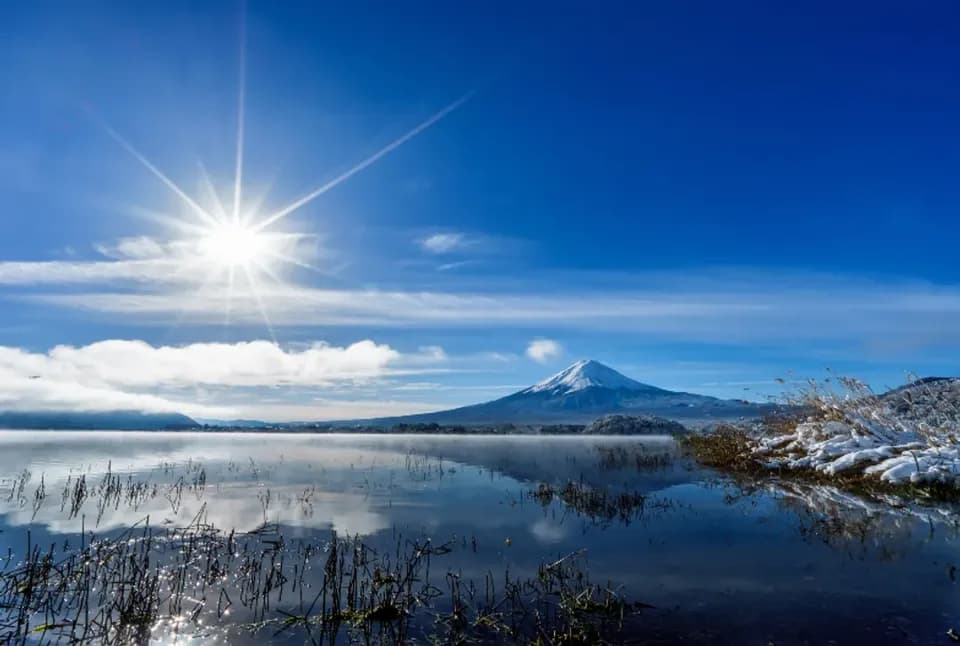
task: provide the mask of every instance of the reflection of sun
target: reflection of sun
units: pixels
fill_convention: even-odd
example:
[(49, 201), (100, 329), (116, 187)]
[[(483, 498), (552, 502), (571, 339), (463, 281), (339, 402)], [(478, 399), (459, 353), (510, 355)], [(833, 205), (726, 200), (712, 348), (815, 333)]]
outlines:
[(275, 225), (281, 220), (377, 161), (439, 121), (470, 98), (470, 94), (462, 97), (346, 171), (280, 209), (270, 212), (263, 212), (243, 202), (244, 120), (245, 80), (241, 64), (235, 174), (231, 200), (225, 205), (204, 170), (201, 176), (208, 198), (203, 205), (188, 194), (118, 133), (107, 125), (106, 130), (113, 138), (180, 199), (190, 212), (188, 217), (158, 216), (177, 233), (175, 239), (168, 241), (170, 246), (179, 250), (184, 271), (197, 272), (204, 288), (215, 281), (226, 285), (225, 314), (229, 323), (232, 298), (238, 295), (236, 281), (238, 273), (245, 279), (247, 295), (253, 297), (272, 336), (272, 327), (261, 295), (263, 278), (268, 277), (280, 283), (277, 271), (282, 265), (312, 268), (304, 257), (304, 240), (316, 237), (308, 234), (277, 231)]

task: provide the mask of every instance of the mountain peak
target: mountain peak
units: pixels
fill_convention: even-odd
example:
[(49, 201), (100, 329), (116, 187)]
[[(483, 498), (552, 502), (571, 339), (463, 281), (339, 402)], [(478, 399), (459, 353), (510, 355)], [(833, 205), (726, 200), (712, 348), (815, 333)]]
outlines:
[(736, 419), (746, 416), (755, 417), (769, 411), (772, 407), (731, 400), (720, 400), (712, 397), (662, 389), (638, 382), (595, 360), (580, 360), (538, 384), (495, 400), (450, 410), (395, 418), (383, 418), (375, 421), (380, 425), (387, 423), (490, 424), (567, 424), (591, 422), (601, 416), (610, 414), (641, 415), (655, 415), (671, 419)]
[(580, 360), (545, 380), (523, 391), (528, 393), (543, 392), (569, 393), (592, 387), (615, 389), (641, 390), (649, 387), (629, 378), (601, 363), (594, 360)]

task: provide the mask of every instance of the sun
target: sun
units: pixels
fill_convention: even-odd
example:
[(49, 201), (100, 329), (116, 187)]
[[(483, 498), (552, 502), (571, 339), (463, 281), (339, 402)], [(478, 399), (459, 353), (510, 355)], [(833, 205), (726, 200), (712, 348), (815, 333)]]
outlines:
[(274, 252), (270, 234), (259, 231), (254, 227), (237, 222), (227, 222), (211, 226), (208, 232), (201, 236), (198, 242), (198, 254), (207, 262), (215, 266), (231, 269), (236, 268), (249, 268), (268, 259)]
[(264, 296), (270, 288), (286, 286), (284, 273), (297, 269), (319, 270), (309, 262), (317, 254), (318, 234), (282, 231), (278, 226), (279, 222), (378, 161), (435, 124), (469, 100), (475, 94), (470, 91), (386, 145), (299, 198), (278, 209), (260, 213), (261, 202), (251, 203), (244, 199), (244, 155), (246, 79), (245, 64), (245, 40), (241, 41), (235, 161), (233, 185), (230, 197), (213, 182), (201, 163), (201, 182), (205, 189), (205, 200), (193, 197), (108, 124), (102, 123), (107, 134), (173, 193), (186, 208), (182, 214), (172, 215), (151, 210), (151, 217), (168, 225), (176, 234), (167, 241), (169, 247), (176, 250), (179, 272), (199, 280), (198, 290), (223, 290), (224, 322), (228, 325), (231, 319), (233, 299), (254, 300), (271, 335), (275, 339)]

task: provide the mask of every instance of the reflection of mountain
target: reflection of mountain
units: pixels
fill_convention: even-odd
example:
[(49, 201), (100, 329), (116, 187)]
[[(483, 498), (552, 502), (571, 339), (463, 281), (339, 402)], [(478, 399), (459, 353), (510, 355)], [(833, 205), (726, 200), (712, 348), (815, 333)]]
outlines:
[(670, 437), (608, 437), (513, 435), (500, 436), (450, 435), (332, 435), (323, 437), (325, 442), (348, 445), (410, 457), (421, 456), (430, 460), (455, 462), (470, 470), (475, 469), (485, 477), (505, 477), (523, 484), (525, 488), (535, 488), (541, 481), (560, 486), (569, 481), (580, 481), (592, 487), (609, 488), (647, 494), (688, 481), (692, 474), (701, 471), (679, 456), (677, 443)]
[(0, 411), (0, 428), (38, 430), (36, 429), (121, 430), (175, 430), (196, 428), (198, 424), (187, 416), (176, 413), (149, 413), (133, 411), (90, 412), (48, 411)]
[(672, 419), (701, 420), (726, 420), (744, 417), (757, 417), (773, 410), (774, 406), (666, 390), (638, 382), (596, 361), (587, 360), (577, 362), (548, 379), (511, 395), (493, 401), (440, 412), (374, 420), (373, 424), (384, 425), (400, 423), (479, 424), (515, 423), (527, 424), (588, 423), (603, 415), (618, 413), (634, 415), (649, 414)]

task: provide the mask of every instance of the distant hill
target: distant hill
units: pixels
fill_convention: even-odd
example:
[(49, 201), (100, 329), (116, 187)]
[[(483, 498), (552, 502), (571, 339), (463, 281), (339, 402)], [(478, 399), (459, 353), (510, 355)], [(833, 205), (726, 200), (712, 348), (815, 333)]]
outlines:
[(272, 423), (260, 420), (242, 419), (232, 419), (228, 420), (207, 418), (195, 418), (199, 425), (217, 428), (268, 428), (280, 425), (276, 423)]
[(925, 377), (903, 386), (891, 390), (879, 396), (879, 401), (886, 407), (897, 414), (900, 419), (919, 421), (935, 420), (935, 424), (942, 427), (948, 424), (960, 426), (960, 378), (948, 377)]
[(588, 423), (608, 414), (653, 415), (675, 420), (727, 420), (745, 417), (758, 417), (777, 409), (775, 405), (750, 403), (740, 400), (726, 400), (707, 396), (667, 390), (638, 382), (596, 361), (584, 360), (576, 363), (538, 384), (494, 401), (439, 412), (353, 422), (379, 426), (403, 423), (427, 423), (472, 425), (505, 423), (526, 424)]
[(176, 413), (148, 413), (132, 411), (91, 412), (31, 411), (0, 411), (0, 429), (45, 430), (183, 430), (197, 428), (198, 424), (192, 418)]

